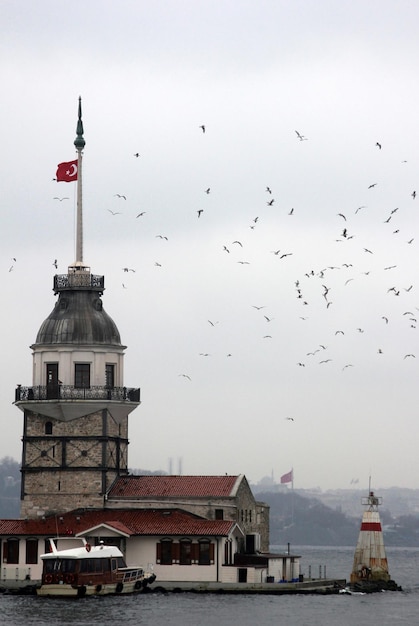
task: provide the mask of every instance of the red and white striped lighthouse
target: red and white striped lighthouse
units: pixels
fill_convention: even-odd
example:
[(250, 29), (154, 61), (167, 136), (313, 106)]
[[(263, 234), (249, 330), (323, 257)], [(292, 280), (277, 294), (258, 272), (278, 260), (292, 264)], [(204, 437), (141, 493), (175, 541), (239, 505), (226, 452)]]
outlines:
[(383, 537), (382, 527), (378, 510), (378, 506), (382, 503), (382, 498), (376, 497), (373, 491), (370, 491), (368, 497), (362, 499), (362, 504), (368, 507), (364, 512), (357, 544), (354, 557), (352, 572), (350, 578), (351, 583), (357, 583), (377, 581), (388, 582), (390, 578)]

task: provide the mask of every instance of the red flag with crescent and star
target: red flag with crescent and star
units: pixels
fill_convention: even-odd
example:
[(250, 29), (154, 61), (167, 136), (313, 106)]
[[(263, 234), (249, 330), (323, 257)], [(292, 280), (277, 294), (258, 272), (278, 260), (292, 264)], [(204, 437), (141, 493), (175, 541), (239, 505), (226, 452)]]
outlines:
[(65, 162), (58, 164), (56, 174), (56, 178), (57, 182), (71, 182), (77, 180), (78, 168), (78, 159), (70, 162)]

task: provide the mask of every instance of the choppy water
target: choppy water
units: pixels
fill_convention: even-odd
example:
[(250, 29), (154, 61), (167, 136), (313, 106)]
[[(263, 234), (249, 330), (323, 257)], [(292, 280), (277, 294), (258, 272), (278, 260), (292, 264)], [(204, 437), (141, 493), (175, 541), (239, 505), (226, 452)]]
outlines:
[[(292, 596), (223, 595), (179, 594), (147, 594), (135, 596), (92, 598), (73, 600), (66, 600), (6, 595), (0, 596), (0, 623), (12, 626), (27, 626), (43, 624), (69, 626), (113, 625), (130, 626), (145, 624), (149, 626), (221, 626), (235, 624), (242, 626), (268, 625), (283, 626), (293, 625), (316, 626), (352, 626), (360, 624), (387, 626), (398, 624), (419, 625), (419, 549), (394, 548), (387, 550), (391, 576), (403, 588), (404, 592), (388, 592), (368, 595)], [(349, 578), (354, 548), (331, 548), (293, 547), (292, 552), (302, 554), (302, 571), (307, 575), (310, 564), (313, 576), (318, 574), (319, 566), (326, 567), (328, 577)]]

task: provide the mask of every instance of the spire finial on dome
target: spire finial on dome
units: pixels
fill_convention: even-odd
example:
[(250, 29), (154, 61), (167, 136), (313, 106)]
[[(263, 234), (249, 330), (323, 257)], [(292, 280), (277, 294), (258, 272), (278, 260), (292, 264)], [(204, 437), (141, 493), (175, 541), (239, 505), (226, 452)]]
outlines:
[(79, 96), (78, 117), (78, 119), (76, 131), (77, 136), (74, 142), (75, 147), (76, 147), (78, 151), (83, 149), (85, 145), (85, 141), (83, 135), (84, 130), (83, 129), (82, 115), (81, 100), (81, 96)]

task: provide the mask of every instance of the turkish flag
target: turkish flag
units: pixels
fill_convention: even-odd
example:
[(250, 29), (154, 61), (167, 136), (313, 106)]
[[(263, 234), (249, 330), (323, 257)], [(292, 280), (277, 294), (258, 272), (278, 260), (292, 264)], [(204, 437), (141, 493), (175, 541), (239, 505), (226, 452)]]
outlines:
[(57, 182), (71, 182), (77, 180), (78, 166), (78, 159), (73, 161), (60, 163), (57, 168), (56, 174), (56, 178)]

